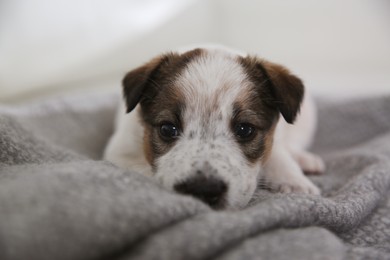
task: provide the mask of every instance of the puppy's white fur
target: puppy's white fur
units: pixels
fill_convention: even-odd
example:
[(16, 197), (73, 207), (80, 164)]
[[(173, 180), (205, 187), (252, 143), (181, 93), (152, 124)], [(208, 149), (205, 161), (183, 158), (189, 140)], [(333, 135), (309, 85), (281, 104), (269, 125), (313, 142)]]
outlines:
[[(155, 166), (157, 170), (153, 172), (144, 155), (143, 148), (143, 136), (144, 132), (139, 111), (139, 106), (129, 114), (125, 114), (125, 103), (118, 111), (115, 132), (106, 149), (104, 158), (123, 168), (134, 170), (153, 177), (164, 186), (170, 189), (177, 183), (184, 180), (192, 175), (195, 169), (206, 168), (211, 169), (208, 174), (215, 174), (227, 183), (229, 188), (226, 200), (227, 206), (233, 208), (245, 206), (248, 202), (256, 189), (259, 178), (264, 178), (272, 189), (286, 193), (295, 192), (315, 194), (320, 194), (320, 190), (304, 175), (303, 171), (320, 172), (324, 170), (324, 164), (320, 158), (306, 151), (312, 140), (316, 124), (316, 112), (312, 99), (306, 94), (301, 107), (301, 113), (297, 118), (294, 125), (288, 125), (281, 116), (276, 127), (272, 149), (268, 160), (264, 163), (259, 162), (252, 164), (248, 163), (234, 137), (230, 132), (229, 123), (232, 117), (234, 101), (248, 89), (245, 85), (249, 83), (244, 70), (235, 60), (237, 52), (216, 48), (207, 48), (207, 54), (189, 63), (174, 83), (180, 86), (186, 106), (183, 116), (186, 126), (179, 139), (171, 149), (156, 160)], [(210, 114), (208, 108), (216, 102), (218, 110)], [(216, 119), (222, 115), (222, 120)], [(205, 116), (207, 110), (209, 114)]]

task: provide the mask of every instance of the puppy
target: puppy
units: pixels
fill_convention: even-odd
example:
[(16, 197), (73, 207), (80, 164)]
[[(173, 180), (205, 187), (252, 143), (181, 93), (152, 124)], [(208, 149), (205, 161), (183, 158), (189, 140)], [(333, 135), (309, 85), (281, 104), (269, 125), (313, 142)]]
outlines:
[(124, 102), (120, 109), (116, 124), (116, 129), (105, 151), (105, 158), (120, 167), (134, 170), (151, 176), (168, 189), (196, 197), (214, 208), (239, 208), (245, 206), (252, 197), (259, 182), (271, 190), (286, 193), (292, 192), (314, 194), (320, 194), (320, 190), (306, 177), (303, 172), (320, 172), (324, 170), (324, 164), (319, 157), (305, 150), (311, 142), (316, 124), (316, 112), (312, 101), (308, 95), (304, 96), (304, 87), (300, 79), (281, 66), (256, 57), (221, 48), (198, 48), (187, 51), (168, 53), (155, 58), (144, 65), (129, 72), (123, 80), (123, 88)]

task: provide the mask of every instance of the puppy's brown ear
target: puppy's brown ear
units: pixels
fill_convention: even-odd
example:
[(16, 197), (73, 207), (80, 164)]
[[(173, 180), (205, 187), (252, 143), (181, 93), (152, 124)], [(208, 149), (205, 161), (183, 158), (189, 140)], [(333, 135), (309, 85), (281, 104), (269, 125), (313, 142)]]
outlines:
[(202, 53), (202, 49), (197, 48), (182, 54), (171, 52), (160, 56), (153, 59), (144, 65), (129, 72), (124, 78), (122, 82), (123, 88), (123, 93), (127, 107), (127, 113), (131, 112), (139, 102), (153, 99), (161, 89), (161, 81), (167, 82), (169, 78), (174, 78), (179, 71), (186, 66), (187, 63), (191, 61), (194, 57), (198, 56)]
[(123, 91), (123, 95), (126, 103), (127, 109), (127, 113), (131, 112), (141, 100), (147, 89), (149, 85), (153, 84), (153, 78), (158, 71), (160, 66), (167, 60), (168, 55), (164, 55), (155, 58), (150, 61), (142, 66), (135, 69), (127, 73), (122, 81)]
[(271, 96), (269, 103), (277, 108), (288, 123), (293, 123), (300, 109), (300, 107), (304, 94), (304, 87), (302, 81), (297, 77), (290, 73), (287, 69), (280, 65), (263, 60), (253, 56), (241, 57), (241, 63), (247, 72), (252, 81), (264, 91), (264, 87)]
[(262, 72), (269, 81), (269, 86), (272, 94), (274, 98), (274, 102), (276, 106), (286, 121), (291, 124), (295, 121), (297, 115), (300, 109), (304, 94), (304, 86), (302, 82), (299, 78), (292, 74), (285, 68), (283, 66), (266, 61), (260, 61), (258, 67), (262, 68)]

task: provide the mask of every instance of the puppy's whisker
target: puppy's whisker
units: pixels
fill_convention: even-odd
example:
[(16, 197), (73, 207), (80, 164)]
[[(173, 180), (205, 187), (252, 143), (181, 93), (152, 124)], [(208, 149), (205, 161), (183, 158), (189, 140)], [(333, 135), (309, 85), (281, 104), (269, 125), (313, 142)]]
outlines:
[(258, 185), (257, 187), (261, 189), (272, 191), (276, 190), (277, 189), (277, 185), (276, 185), (271, 181), (265, 178), (260, 178), (262, 179), (259, 179), (257, 183)]

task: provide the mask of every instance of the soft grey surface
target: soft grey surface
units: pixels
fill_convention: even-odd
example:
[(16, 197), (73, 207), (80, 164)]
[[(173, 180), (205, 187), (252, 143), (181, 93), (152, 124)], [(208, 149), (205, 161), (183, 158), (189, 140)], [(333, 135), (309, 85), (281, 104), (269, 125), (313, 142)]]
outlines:
[(114, 95), (91, 95), (86, 96), (59, 98), (40, 103), (14, 107), (0, 106), (0, 259), (165, 259), (169, 260), (180, 259), (390, 259), (390, 96), (345, 102), (320, 101), (319, 130), (313, 149), (323, 156), (328, 167), (325, 175), (312, 177), (323, 191), (323, 196), (271, 194), (260, 189), (247, 209), (236, 211), (213, 211), (199, 201), (164, 190), (149, 179), (136, 173), (124, 171), (100, 159), (105, 144), (112, 131), (113, 118), (118, 97)]

